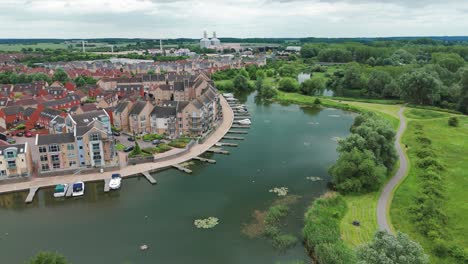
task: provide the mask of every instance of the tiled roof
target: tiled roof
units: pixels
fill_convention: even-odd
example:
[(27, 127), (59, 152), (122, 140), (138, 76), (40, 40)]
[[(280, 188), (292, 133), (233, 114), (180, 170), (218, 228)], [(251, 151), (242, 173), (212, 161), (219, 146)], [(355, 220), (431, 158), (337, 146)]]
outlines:
[(56, 134), (42, 135), (38, 135), (37, 144), (38, 145), (48, 145), (56, 143), (56, 144), (71, 143), (75, 142), (75, 138), (73, 133), (64, 133), (62, 134)]
[(130, 111), (129, 115), (138, 115), (142, 112), (145, 107), (147, 103), (144, 101), (137, 101), (135, 103)]

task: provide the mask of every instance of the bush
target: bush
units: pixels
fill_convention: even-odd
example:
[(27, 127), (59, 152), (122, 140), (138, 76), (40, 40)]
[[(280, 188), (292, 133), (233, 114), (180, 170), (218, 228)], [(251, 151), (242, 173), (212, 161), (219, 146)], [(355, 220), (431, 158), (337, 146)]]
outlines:
[(444, 168), (444, 167), (440, 162), (439, 160), (434, 158), (435, 157), (427, 157), (417, 161), (417, 165), (419, 168), (426, 169), (433, 168), (437, 170), (443, 170)]
[(286, 92), (297, 92), (299, 88), (299, 86), (298, 82), (294, 79), (289, 77), (284, 77), (286, 78), (281, 79), (279, 83), (279, 90)]
[(352, 249), (344, 245), (343, 241), (338, 241), (334, 243), (326, 243), (320, 244), (314, 249), (318, 263), (329, 264), (349, 264), (356, 263), (356, 257)]
[(320, 105), (321, 104), (321, 100), (319, 98), (315, 98), (314, 103), (316, 105)]
[(64, 256), (57, 253), (47, 252), (40, 252), (30, 260), (26, 263), (29, 264), (67, 264), (68, 262)]
[(294, 246), (297, 244), (298, 240), (296, 237), (290, 234), (284, 234), (280, 235), (277, 235), (273, 237), (272, 243), (274, 247), (281, 250), (285, 250)]
[(459, 125), (459, 121), (458, 117), (454, 116), (455, 117), (450, 117), (448, 120), (448, 125), (454, 127), (458, 127)]

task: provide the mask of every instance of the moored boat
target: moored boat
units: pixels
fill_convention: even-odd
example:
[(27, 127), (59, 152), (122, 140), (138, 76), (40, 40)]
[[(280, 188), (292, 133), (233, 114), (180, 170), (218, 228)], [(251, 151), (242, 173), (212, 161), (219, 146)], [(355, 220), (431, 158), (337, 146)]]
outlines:
[(68, 184), (59, 184), (55, 186), (54, 195), (55, 199), (56, 198), (64, 197), (65, 196), (68, 189)]
[(115, 189), (119, 189), (121, 185), (121, 175), (119, 174), (112, 174), (111, 179), (109, 183), (109, 188), (115, 190)]
[(73, 184), (72, 189), (72, 196), (75, 197), (81, 196), (84, 195), (85, 187), (84, 183), (82, 182), (77, 182)]

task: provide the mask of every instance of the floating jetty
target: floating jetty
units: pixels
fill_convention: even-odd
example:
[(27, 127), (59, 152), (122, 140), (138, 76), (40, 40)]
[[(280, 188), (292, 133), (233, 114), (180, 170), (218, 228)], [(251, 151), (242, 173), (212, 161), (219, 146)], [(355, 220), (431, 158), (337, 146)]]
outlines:
[(220, 142), (216, 143), (219, 144), (221, 146), (236, 147), (239, 145), (235, 143)]
[(234, 116), (234, 120), (250, 119), (252, 118), (248, 115), (243, 116), (245, 115), (239, 116), (241, 115), (237, 116)]
[(195, 157), (192, 159), (201, 161), (203, 162), (212, 163), (212, 164), (216, 163), (216, 160), (210, 159), (199, 157)]
[(66, 193), (65, 196), (66, 197), (71, 197), (73, 192), (73, 183), (69, 183), (71, 184), (68, 184), (68, 188)]
[(246, 134), (249, 132), (245, 131), (231, 130), (226, 133), (237, 134)]
[(148, 171), (146, 172), (142, 172), (141, 174), (152, 184), (156, 184), (157, 182), (150, 174)]
[(241, 128), (248, 129), (251, 127), (248, 125), (238, 125), (234, 124), (230, 127), (233, 128)]
[(187, 173), (190, 173), (188, 174), (192, 173), (192, 170), (191, 170), (180, 165), (174, 165), (171, 167), (173, 167), (179, 170), (180, 171)]
[(104, 182), (104, 192), (109, 192), (110, 190), (110, 186), (109, 186), (111, 179), (109, 178), (107, 179), (105, 179)]
[(36, 193), (39, 188), (37, 187), (33, 187), (35, 188), (30, 188), (29, 191), (28, 195), (25, 201), (27, 203), (31, 203), (33, 200)]
[(228, 155), (229, 153), (228, 151), (220, 149), (221, 148), (210, 148), (210, 149), (206, 151), (218, 154), (223, 154)]
[(223, 139), (232, 140), (244, 140), (244, 138), (242, 137), (228, 136), (224, 136)]

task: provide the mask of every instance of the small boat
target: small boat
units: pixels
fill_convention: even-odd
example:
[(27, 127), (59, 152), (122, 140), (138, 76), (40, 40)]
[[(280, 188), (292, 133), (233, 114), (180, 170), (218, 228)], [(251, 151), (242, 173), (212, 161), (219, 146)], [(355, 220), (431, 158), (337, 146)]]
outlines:
[(72, 196), (75, 197), (84, 195), (85, 187), (84, 183), (82, 182), (77, 182), (73, 184), (72, 188)]
[(242, 125), (251, 125), (251, 123), (250, 119), (241, 119), (243, 120), (239, 120), (238, 123)]
[(215, 146), (217, 147), (221, 147), (224, 145), (221, 143), (215, 143)]
[(116, 190), (114, 189), (119, 189), (121, 185), (121, 175), (119, 174), (112, 174), (111, 179), (109, 183), (109, 185), (110, 189)]
[(68, 189), (68, 184), (57, 184), (54, 191), (54, 197), (57, 198), (63, 197), (65, 196)]
[(228, 98), (235, 96), (231, 93), (224, 93), (223, 96), (227, 98), (230, 97)]

